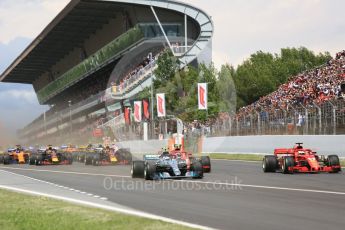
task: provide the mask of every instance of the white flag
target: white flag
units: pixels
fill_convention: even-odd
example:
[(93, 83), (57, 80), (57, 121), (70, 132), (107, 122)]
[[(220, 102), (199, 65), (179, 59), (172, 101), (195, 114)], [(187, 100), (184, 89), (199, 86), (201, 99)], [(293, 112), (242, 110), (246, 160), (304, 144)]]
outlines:
[(198, 106), (199, 110), (206, 110), (208, 109), (207, 102), (207, 83), (198, 83)]
[(134, 118), (135, 122), (141, 122), (142, 120), (142, 102), (140, 101), (135, 101), (134, 104)]
[(165, 94), (156, 94), (157, 102), (157, 116), (160, 117), (165, 117), (166, 115), (166, 111), (165, 98)]

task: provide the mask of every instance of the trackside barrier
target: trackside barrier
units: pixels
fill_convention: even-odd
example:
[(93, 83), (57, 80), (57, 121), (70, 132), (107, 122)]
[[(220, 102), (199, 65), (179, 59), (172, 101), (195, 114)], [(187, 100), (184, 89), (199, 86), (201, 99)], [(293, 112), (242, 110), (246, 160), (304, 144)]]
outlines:
[[(316, 151), (320, 154), (336, 154), (341, 157), (345, 157), (345, 135), (289, 135), (283, 136), (267, 135), (265, 136), (251, 136), (217, 137), (209, 137), (204, 139), (202, 152), (207, 153), (237, 153), (241, 154), (252, 153), (269, 154), (273, 153), (274, 148), (280, 147), (285, 148), (290, 148), (297, 142), (301, 142), (305, 144), (303, 145)], [(131, 148), (131, 151), (138, 153), (154, 153), (167, 145), (167, 140), (152, 140), (148, 141), (130, 141), (117, 143), (123, 147)]]

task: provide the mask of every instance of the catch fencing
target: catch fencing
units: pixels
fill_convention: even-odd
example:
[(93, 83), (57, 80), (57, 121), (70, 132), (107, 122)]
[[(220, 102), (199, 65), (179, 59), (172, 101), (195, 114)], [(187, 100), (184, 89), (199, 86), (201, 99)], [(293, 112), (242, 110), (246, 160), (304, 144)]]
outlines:
[(207, 136), (235, 136), (258, 135), (334, 135), (345, 134), (345, 100), (334, 100), (332, 101), (326, 101), (320, 105), (314, 103), (307, 105), (299, 104), (292, 106), (290, 106), (286, 109), (266, 109), (258, 106), (252, 111), (245, 114), (230, 116), (226, 119), (218, 120), (209, 127), (203, 127), (204, 131)]

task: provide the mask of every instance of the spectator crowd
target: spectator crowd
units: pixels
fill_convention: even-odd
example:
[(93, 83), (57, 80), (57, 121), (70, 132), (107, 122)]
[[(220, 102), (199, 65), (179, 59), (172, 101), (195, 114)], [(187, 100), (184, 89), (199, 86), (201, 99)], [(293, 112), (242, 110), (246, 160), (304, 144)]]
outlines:
[(237, 116), (247, 115), (259, 110), (269, 111), (277, 109), (287, 109), (291, 106), (302, 104), (302, 105), (306, 106), (314, 104), (320, 105), (325, 101), (337, 99), (345, 99), (344, 89), (342, 89), (342, 86), (345, 82), (345, 49), (344, 51), (337, 53), (335, 58), (330, 60), (326, 64), (314, 69), (306, 71), (296, 76), (290, 78), (287, 83), (281, 85), (277, 90), (270, 94), (261, 98), (252, 104), (238, 110)]
[(131, 84), (138, 79), (138, 77), (145, 73), (145, 68), (151, 65), (153, 66), (155, 62), (158, 58), (160, 54), (164, 51), (164, 49), (159, 51), (156, 55), (153, 55), (153, 53), (149, 53), (137, 66), (126, 73), (125, 73), (123, 77), (117, 78), (117, 80), (113, 82), (111, 82), (111, 84), (113, 91), (120, 91), (120, 92), (124, 90)]

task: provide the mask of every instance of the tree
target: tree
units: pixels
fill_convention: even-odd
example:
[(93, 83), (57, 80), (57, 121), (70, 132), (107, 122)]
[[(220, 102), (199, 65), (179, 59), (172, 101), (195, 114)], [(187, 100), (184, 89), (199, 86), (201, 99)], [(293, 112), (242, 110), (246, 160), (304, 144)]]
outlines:
[[(170, 50), (165, 51), (157, 60), (158, 67), (155, 71), (154, 89), (155, 93), (165, 93), (166, 97), (166, 105), (167, 113), (178, 117), (184, 121), (189, 122), (195, 120), (205, 120), (211, 117), (217, 117), (220, 112), (227, 112), (231, 114), (235, 113), (236, 108), (245, 106), (274, 91), (282, 84), (288, 81), (289, 77), (294, 76), (301, 72), (325, 63), (331, 58), (329, 53), (321, 53), (316, 55), (311, 51), (303, 47), (299, 48), (282, 48), (280, 54), (273, 54), (261, 51), (256, 52), (235, 69), (234, 67), (227, 65), (222, 66), (220, 72), (212, 65), (200, 64), (198, 68), (190, 67), (180, 70), (178, 61), (173, 55)], [(208, 87), (208, 111), (198, 110), (197, 83), (207, 83)], [(139, 96), (147, 98), (150, 93), (150, 89), (146, 89)]]
[(217, 91), (219, 95), (219, 100), (218, 104), (220, 113), (221, 112), (230, 112), (228, 113), (233, 114), (237, 111), (236, 110), (237, 97), (235, 84), (232, 77), (235, 71), (233, 67), (228, 65), (223, 65), (220, 70), (216, 84)]
[(282, 84), (288, 81), (289, 78), (302, 72), (316, 67), (326, 63), (326, 62), (332, 58), (328, 52), (316, 54), (304, 47), (299, 48), (282, 48), (280, 54), (272, 54), (259, 51), (251, 55), (249, 59), (245, 60), (242, 64), (238, 66), (233, 75), (237, 91), (237, 107), (241, 107), (252, 103), (256, 101), (261, 97), (266, 95), (274, 91)]
[(175, 74), (179, 67), (178, 61), (171, 51), (172, 50), (167, 49), (160, 55), (157, 61), (158, 68), (154, 71), (154, 73), (156, 78), (155, 87), (159, 87), (160, 86), (156, 84), (160, 83), (163, 84), (169, 81)]

